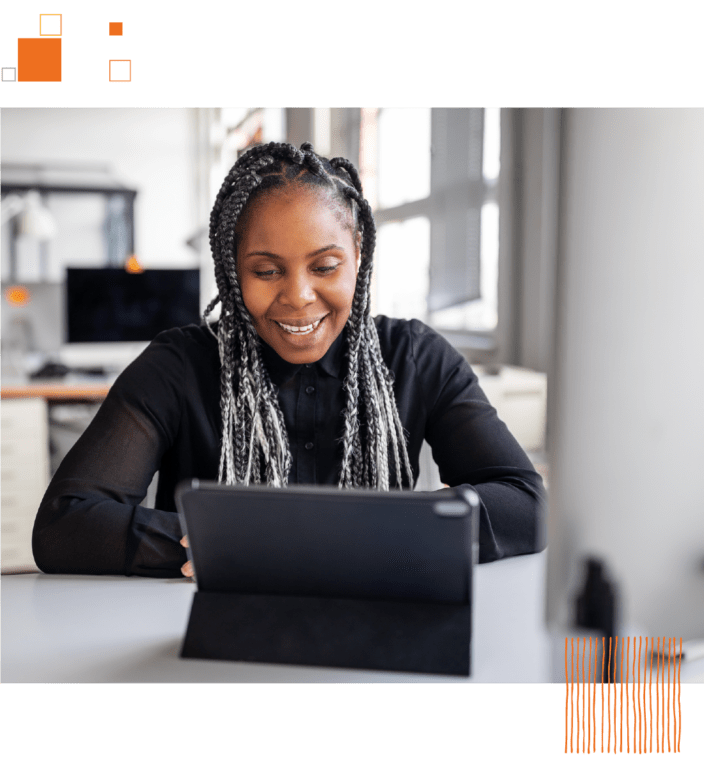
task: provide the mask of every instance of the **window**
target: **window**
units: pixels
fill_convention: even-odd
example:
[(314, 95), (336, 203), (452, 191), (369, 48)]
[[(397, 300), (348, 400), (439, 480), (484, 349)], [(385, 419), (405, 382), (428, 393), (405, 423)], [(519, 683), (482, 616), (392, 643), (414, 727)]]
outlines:
[(378, 229), (374, 299), (374, 312), (409, 318), (418, 317), (442, 331), (477, 336), (478, 346), (486, 349), (492, 347), (498, 320), (499, 211), (497, 194), (500, 171), (500, 109), (362, 109), (360, 163), (367, 197), (374, 208)]

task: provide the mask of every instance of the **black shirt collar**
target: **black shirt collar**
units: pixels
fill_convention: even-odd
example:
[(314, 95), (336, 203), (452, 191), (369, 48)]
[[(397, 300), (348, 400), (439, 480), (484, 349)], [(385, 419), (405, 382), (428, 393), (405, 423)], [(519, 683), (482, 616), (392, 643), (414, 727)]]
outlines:
[[(260, 339), (260, 346), (263, 360), (270, 375), (273, 384), (280, 386), (292, 379), (303, 366), (299, 364), (290, 363), (279, 356), (277, 352), (264, 341)], [(324, 356), (313, 364), (330, 376), (337, 378), (342, 378), (345, 344), (346, 326), (332, 344)]]

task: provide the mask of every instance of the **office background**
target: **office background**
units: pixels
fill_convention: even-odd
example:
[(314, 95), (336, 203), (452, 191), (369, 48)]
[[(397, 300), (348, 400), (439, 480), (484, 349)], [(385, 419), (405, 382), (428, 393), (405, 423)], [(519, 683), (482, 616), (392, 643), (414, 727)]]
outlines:
[[(480, 371), (486, 392), (542, 471), (550, 487), (547, 619), (568, 624), (587, 555), (602, 557), (621, 596), (621, 623), (644, 633), (704, 637), (704, 535), (701, 494), (696, 481), (704, 414), (698, 391), (704, 323), (698, 299), (703, 286), (704, 112), (695, 110), (329, 109), (15, 109), (2, 113), (2, 288), (25, 287), (29, 295), (3, 293), (3, 386), (54, 359), (68, 366), (103, 366), (110, 376), (144, 347), (142, 343), (68, 344), (60, 330), (65, 267), (123, 266), (133, 256), (142, 270), (200, 268), (201, 310), (215, 292), (205, 227), (214, 195), (238, 153), (255, 141), (311, 141), (320, 153), (347, 156), (357, 163), (379, 226), (374, 294), (375, 312), (423, 319), (447, 336)], [(55, 460), (76, 433), (70, 409), (89, 419), (91, 406), (51, 407)], [(432, 465), (426, 462), (424, 482), (433, 487)], [(50, 192), (73, 185), (82, 193)]]

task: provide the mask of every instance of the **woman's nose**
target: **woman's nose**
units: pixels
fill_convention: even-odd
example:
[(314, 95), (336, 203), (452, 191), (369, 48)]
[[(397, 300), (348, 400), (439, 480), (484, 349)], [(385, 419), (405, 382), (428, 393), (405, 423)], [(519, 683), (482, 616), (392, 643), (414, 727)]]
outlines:
[(292, 273), (285, 281), (280, 299), (283, 303), (295, 309), (300, 309), (316, 300), (316, 294), (310, 276), (306, 274)]

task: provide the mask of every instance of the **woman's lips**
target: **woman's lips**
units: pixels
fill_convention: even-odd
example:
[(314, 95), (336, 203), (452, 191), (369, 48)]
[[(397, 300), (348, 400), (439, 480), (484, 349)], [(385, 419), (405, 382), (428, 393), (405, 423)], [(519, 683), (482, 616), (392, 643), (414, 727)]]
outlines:
[(313, 333), (320, 325), (327, 315), (326, 315), (311, 323), (305, 325), (297, 324), (289, 324), (274, 320), (275, 324), (287, 333), (296, 336), (304, 336)]

